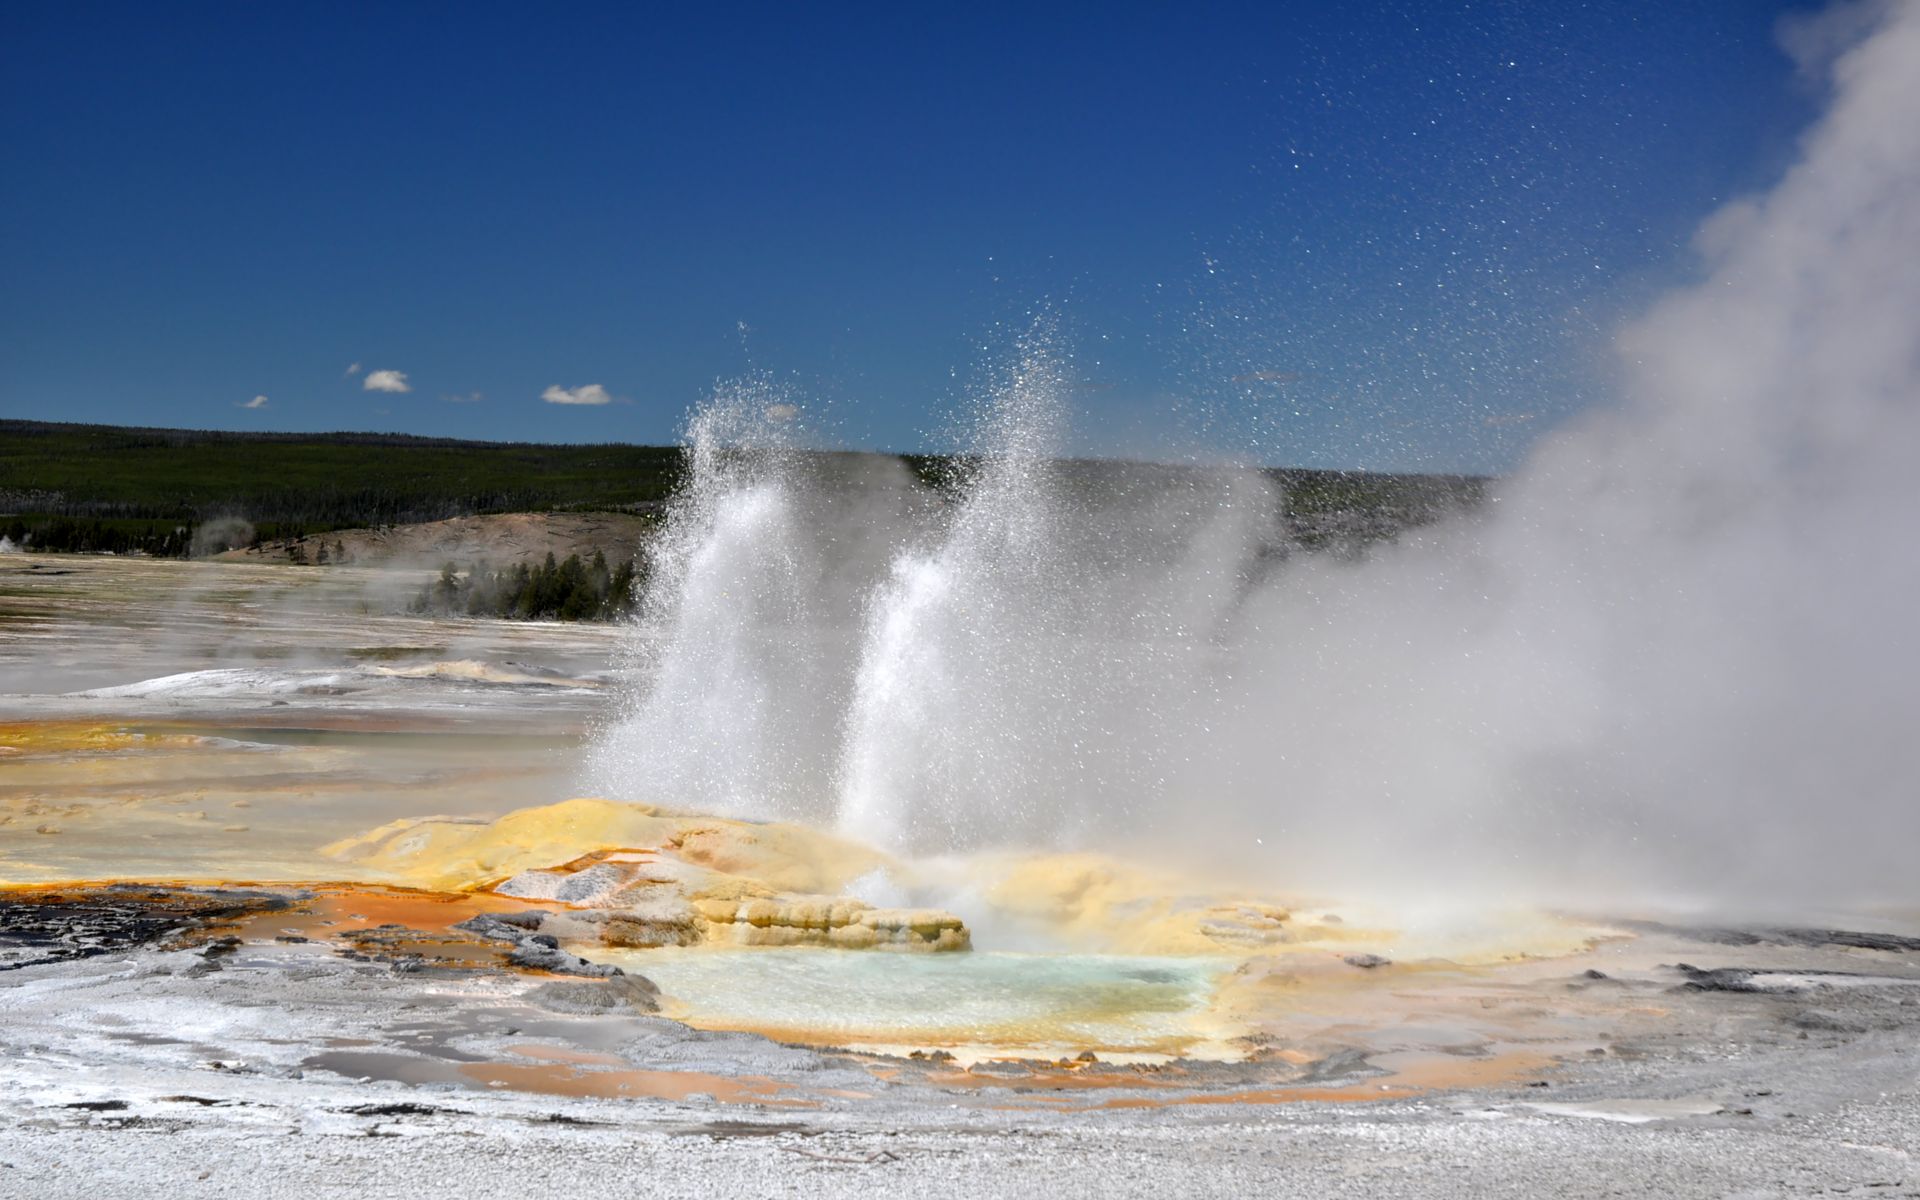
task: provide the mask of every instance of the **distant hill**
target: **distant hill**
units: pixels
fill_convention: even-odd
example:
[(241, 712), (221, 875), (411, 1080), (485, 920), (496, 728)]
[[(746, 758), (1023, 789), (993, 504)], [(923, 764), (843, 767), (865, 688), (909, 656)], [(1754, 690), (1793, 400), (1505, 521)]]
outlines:
[[(621, 512), (655, 517), (679, 481), (685, 456), (680, 448), (613, 443), (569, 445), (485, 442), (391, 434), (223, 432), (0, 420), (0, 534), (45, 550), (107, 550), (182, 555), (339, 530), (419, 523), (480, 514), (520, 512)], [(1270, 473), (1286, 487), (1289, 532), (1304, 542), (1372, 540), (1480, 498), (1487, 480), (1478, 477), (1273, 469)], [(965, 465), (940, 456), (907, 456), (902, 460), (925, 482), (937, 486)], [(1094, 476), (1119, 466), (1085, 461), (1075, 468)]]
[(0, 511), (78, 517), (197, 522), (233, 514), (289, 532), (426, 521), (476, 513), (565, 509), (630, 510), (664, 500), (677, 480), (682, 453), (674, 447), (490, 443), (366, 433), (285, 434), (217, 432), (0, 420)]

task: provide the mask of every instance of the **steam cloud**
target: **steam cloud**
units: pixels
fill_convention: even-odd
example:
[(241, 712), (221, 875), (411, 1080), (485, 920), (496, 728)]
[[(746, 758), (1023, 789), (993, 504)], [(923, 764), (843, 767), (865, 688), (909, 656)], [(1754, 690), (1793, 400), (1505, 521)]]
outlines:
[(603, 790), (678, 805), (829, 822), (906, 852), (1084, 844), (1179, 854), (1286, 885), (1409, 889), (1429, 896), (1640, 896), (1747, 906), (1919, 898), (1920, 647), (1911, 610), (1920, 591), (1920, 270), (1920, 4), (1844, 8), (1788, 36), (1807, 71), (1831, 80), (1833, 98), (1792, 169), (1764, 196), (1726, 206), (1700, 230), (1701, 281), (1667, 296), (1619, 335), (1628, 383), (1621, 403), (1551, 437), (1483, 512), (1419, 532), (1359, 564), (1274, 553), (1277, 495), (1254, 473), (1133, 468), (1087, 480), (1058, 460), (1063, 383), (1046, 336), (1024, 346), (978, 427), (979, 469), (955, 504), (939, 504), (892, 467), (797, 457), (761, 383), (729, 389), (692, 426), (693, 480), (673, 512), (633, 646), (650, 684), (594, 749), (589, 770)]
[(196, 558), (207, 557), (229, 550), (248, 546), (253, 543), (255, 532), (253, 525), (242, 517), (234, 515), (226, 515), (207, 520), (195, 527), (190, 548), (191, 555)]

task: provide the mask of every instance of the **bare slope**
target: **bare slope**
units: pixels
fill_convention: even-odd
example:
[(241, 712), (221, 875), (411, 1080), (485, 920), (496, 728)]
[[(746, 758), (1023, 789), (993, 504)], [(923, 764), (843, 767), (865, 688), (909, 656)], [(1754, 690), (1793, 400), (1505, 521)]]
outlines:
[(499, 566), (542, 559), (549, 552), (562, 561), (572, 553), (588, 559), (598, 550), (612, 563), (632, 558), (656, 524), (646, 517), (615, 513), (509, 513), (480, 516), (466, 516), (425, 523), (338, 530), (318, 535), (267, 542), (214, 556), (223, 561), (286, 563), (292, 561), (316, 562), (324, 547), (327, 561), (351, 565), (408, 567), (437, 566), (449, 561), (464, 565), (484, 561)]

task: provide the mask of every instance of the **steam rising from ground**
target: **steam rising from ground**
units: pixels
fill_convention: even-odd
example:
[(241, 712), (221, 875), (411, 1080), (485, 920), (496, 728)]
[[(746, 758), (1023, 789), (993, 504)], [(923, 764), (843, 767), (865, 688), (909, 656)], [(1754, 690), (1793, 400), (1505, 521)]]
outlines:
[(1920, 644), (1910, 612), (1920, 591), (1920, 269), (1920, 4), (1845, 9), (1791, 37), (1835, 89), (1796, 166), (1764, 197), (1727, 206), (1701, 230), (1702, 281), (1669, 295), (1619, 337), (1630, 379), (1623, 402), (1546, 442), (1486, 512), (1408, 537), (1362, 564), (1272, 555), (1279, 498), (1252, 472), (1128, 468), (1094, 478), (1060, 462), (1059, 350), (1043, 335), (1021, 348), (977, 432), (981, 466), (953, 503), (938, 503), (892, 467), (795, 457), (763, 384), (724, 394), (693, 426), (694, 480), (677, 505), (636, 642), (652, 684), (596, 749), (591, 769), (604, 790), (678, 805), (826, 822), (906, 852), (1087, 844), (1175, 851), (1275, 882), (1515, 895), (1637, 894), (1761, 905), (1817, 898), (1914, 900), (1920, 829)]

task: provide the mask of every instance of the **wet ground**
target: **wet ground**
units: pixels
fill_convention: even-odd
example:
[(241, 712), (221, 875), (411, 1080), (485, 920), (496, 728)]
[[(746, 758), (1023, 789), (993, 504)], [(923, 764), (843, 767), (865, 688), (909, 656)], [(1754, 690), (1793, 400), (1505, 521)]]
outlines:
[[(647, 1013), (640, 989), (503, 969), (482, 954), (422, 969), (413, 956), (459, 913), (417, 897), (383, 908), (364, 894), (336, 893), (327, 906), (221, 914), (194, 935), (0, 973), (0, 1196), (314, 1195), (350, 1182), (354, 1195), (462, 1196), (624, 1188), (662, 1195), (752, 1194), (1129, 1195), (1920, 1195), (1920, 973), (1909, 952), (1781, 945), (1735, 948), (1678, 934), (1639, 938), (1595, 979), (1577, 964), (1536, 964), (1540, 975), (1430, 985), (1369, 975), (1369, 1004), (1232, 1062), (985, 1061), (966, 1065), (938, 1056), (853, 1054), (697, 1029)], [(1455, 1022), (1474, 1012), (1477, 1032), (1506, 1030), (1506, 1044), (1482, 1049)], [(1306, 1047), (1345, 1040), (1350, 1049), (1324, 1054)]]

